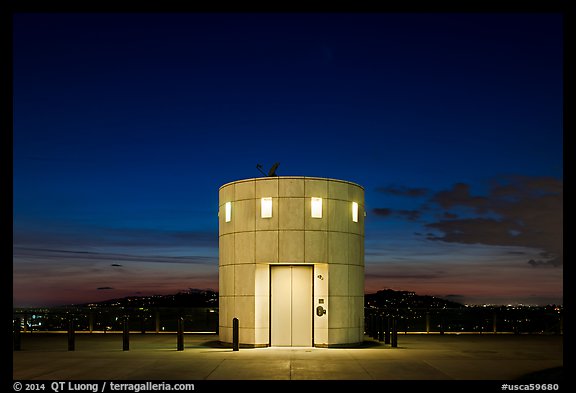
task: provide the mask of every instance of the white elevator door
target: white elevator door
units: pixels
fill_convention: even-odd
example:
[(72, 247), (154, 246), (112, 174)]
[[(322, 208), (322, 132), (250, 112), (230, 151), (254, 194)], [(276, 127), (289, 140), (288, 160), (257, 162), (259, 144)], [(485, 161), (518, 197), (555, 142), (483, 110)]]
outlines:
[(312, 346), (313, 289), (313, 266), (271, 266), (271, 346)]

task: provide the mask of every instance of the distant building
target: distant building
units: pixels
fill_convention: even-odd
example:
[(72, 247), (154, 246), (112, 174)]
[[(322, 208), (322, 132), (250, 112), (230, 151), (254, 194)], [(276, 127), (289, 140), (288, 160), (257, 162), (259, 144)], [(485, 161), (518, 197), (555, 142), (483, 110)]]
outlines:
[(221, 342), (232, 343), (233, 318), (239, 319), (239, 343), (246, 346), (317, 346), (322, 347), (354, 345), (362, 342), (364, 330), (364, 189), (355, 183), (327, 178), (272, 176), (260, 178), (240, 180), (223, 185), (219, 190), (219, 336)]

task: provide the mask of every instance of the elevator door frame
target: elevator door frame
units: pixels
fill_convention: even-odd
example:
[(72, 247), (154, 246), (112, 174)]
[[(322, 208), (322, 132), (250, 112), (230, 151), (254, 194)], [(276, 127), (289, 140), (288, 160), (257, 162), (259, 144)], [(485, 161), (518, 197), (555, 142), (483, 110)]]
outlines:
[[(271, 347), (272, 345), (272, 331), (273, 327), (272, 320), (272, 314), (273, 296), (272, 287), (273, 283), (272, 278), (272, 269), (276, 267), (303, 267), (307, 268), (311, 270), (311, 297), (310, 304), (311, 322), (310, 326), (311, 332), (311, 347), (314, 347), (314, 284), (315, 264), (301, 264), (285, 263), (283, 264), (270, 264), (269, 273), (269, 340), (268, 346)], [(277, 346), (280, 347), (285, 347), (283, 346)]]

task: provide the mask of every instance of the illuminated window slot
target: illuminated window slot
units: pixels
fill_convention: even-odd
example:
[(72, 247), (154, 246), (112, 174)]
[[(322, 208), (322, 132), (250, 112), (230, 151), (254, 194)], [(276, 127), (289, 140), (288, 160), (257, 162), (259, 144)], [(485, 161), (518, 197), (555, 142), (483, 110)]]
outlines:
[(314, 218), (322, 218), (322, 198), (311, 197), (311, 217)]
[(262, 198), (261, 199), (261, 218), (271, 218), (272, 216), (272, 198), (270, 197), (264, 197)]
[(352, 221), (354, 222), (358, 222), (358, 205), (356, 202), (352, 202)]
[(225, 205), (225, 222), (230, 222), (231, 220), (231, 202), (226, 202)]

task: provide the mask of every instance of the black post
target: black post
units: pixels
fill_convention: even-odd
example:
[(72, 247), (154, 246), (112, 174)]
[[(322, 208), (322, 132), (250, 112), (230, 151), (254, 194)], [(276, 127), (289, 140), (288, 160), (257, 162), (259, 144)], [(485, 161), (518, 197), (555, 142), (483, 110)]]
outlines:
[(16, 318), (14, 321), (13, 326), (13, 350), (16, 351), (20, 351), (21, 349), (21, 322), (20, 318)]
[(129, 349), (129, 319), (128, 315), (124, 315), (123, 326), (123, 351), (128, 351)]
[(184, 339), (183, 335), (184, 327), (183, 329), (184, 321), (182, 316), (178, 317), (178, 322), (177, 341), (177, 350), (179, 351), (183, 351), (184, 349)]
[(233, 351), (239, 351), (239, 322), (238, 318), (233, 318)]
[(440, 317), (440, 333), (442, 336), (445, 332), (444, 331), (445, 326), (444, 325), (444, 317), (442, 317), (444, 316)]
[(386, 318), (385, 335), (385, 344), (390, 344), (390, 327), (391, 329), (390, 317), (388, 317)]
[(68, 336), (68, 351), (74, 351), (75, 349), (75, 340), (74, 321), (73, 316), (69, 316)]
[(384, 339), (384, 318), (381, 314), (378, 319), (378, 341), (382, 342)]
[(373, 332), (374, 328), (373, 323), (373, 314), (370, 314), (368, 317), (368, 327), (369, 325), (368, 333), (369, 337), (373, 338)]
[(88, 318), (89, 328), (89, 332), (92, 333), (93, 333), (94, 319), (93, 311), (91, 309), (89, 312)]
[(377, 339), (378, 337), (378, 332), (377, 315), (373, 314), (372, 317), (372, 337), (373, 339)]
[(493, 314), (493, 334), (497, 334), (497, 314), (495, 311)]
[(371, 335), (371, 325), (370, 314), (366, 314), (365, 317), (365, 331), (366, 335), (370, 337)]
[(392, 334), (391, 347), (397, 347), (397, 321), (395, 317), (392, 322)]

